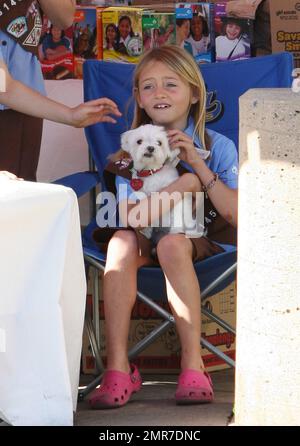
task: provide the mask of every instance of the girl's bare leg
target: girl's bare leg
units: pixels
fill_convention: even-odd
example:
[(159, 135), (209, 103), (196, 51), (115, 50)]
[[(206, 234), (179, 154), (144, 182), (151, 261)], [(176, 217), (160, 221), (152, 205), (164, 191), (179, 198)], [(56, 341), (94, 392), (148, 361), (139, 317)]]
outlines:
[(128, 373), (130, 370), (127, 353), (128, 347), (128, 339), (131, 315), (132, 309), (136, 300), (137, 282), (137, 270), (141, 266), (151, 262), (149, 258), (138, 256), (138, 247), (136, 235), (133, 231), (122, 230), (116, 232), (109, 243), (104, 278), (103, 288), (106, 334), (107, 364), (107, 369), (112, 369), (121, 371)]
[(160, 264), (165, 274), (166, 280), (168, 298), (171, 309), (176, 321), (176, 326), (181, 344), (181, 368), (184, 369), (188, 368), (203, 371), (204, 367), (201, 355), (200, 337), (201, 333), (201, 309), (200, 290), (199, 283), (194, 268), (192, 259), (193, 247), (192, 242), (182, 234), (171, 234), (162, 238), (157, 247), (157, 253)]

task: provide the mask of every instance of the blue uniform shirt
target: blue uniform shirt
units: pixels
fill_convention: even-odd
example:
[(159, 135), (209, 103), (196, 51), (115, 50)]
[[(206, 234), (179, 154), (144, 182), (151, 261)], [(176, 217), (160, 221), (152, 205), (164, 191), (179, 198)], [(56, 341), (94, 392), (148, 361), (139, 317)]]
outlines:
[[(45, 95), (44, 81), (43, 78), (39, 61), (33, 54), (25, 50), (5, 33), (0, 30), (0, 58), (5, 62), (12, 77), (16, 80), (20, 81), (27, 86), (35, 90), (44, 95)], [(0, 110), (7, 108), (1, 104), (0, 104)]]

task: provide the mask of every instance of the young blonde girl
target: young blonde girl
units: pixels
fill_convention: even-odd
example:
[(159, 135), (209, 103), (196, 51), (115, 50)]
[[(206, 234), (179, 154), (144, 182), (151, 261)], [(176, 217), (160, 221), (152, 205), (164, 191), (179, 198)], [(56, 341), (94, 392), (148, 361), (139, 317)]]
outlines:
[[(214, 235), (214, 231), (208, 229), (207, 236), (196, 239), (186, 238), (184, 234), (167, 234), (159, 241), (156, 248), (158, 261), (165, 275), (168, 300), (174, 317), (181, 344), (181, 371), (175, 396), (177, 404), (185, 404), (211, 402), (213, 398), (212, 382), (205, 370), (201, 356), (200, 337), (201, 309), (200, 288), (192, 262), (232, 248), (234, 241), (229, 223), (235, 226), (237, 218), (237, 154), (234, 144), (223, 136), (205, 129), (205, 113), (206, 93), (203, 79), (192, 57), (184, 50), (176, 46), (164, 46), (149, 51), (142, 57), (134, 73), (134, 96), (136, 104), (132, 128), (148, 123), (163, 125), (168, 133), (171, 148), (180, 148), (181, 163), (186, 170), (175, 182), (161, 190), (171, 194), (177, 190), (179, 196), (185, 192), (198, 192), (206, 188), (211, 205), (222, 224), (218, 226), (221, 230)], [(132, 308), (135, 302), (137, 287), (137, 270), (142, 266), (153, 264), (150, 242), (137, 237), (137, 233), (130, 228), (116, 231), (109, 242), (103, 288), (106, 324), (107, 354), (107, 368), (100, 388), (95, 390), (90, 399), (90, 404), (94, 409), (120, 407), (127, 403), (133, 393), (140, 390), (142, 381), (136, 366), (129, 364), (127, 354), (127, 342)], [(118, 193), (120, 218), (125, 222), (130, 210), (139, 211), (142, 217), (141, 228), (150, 224), (149, 210), (150, 204), (153, 211), (151, 215), (155, 220), (165, 212), (164, 202), (161, 208), (156, 201), (157, 197), (148, 197), (137, 203), (128, 198), (132, 191), (127, 180), (120, 175), (116, 176), (116, 187), (125, 183), (128, 187), (127, 192)], [(198, 148), (209, 150), (209, 157), (204, 161), (199, 154)], [(128, 208), (125, 213), (125, 202)]]

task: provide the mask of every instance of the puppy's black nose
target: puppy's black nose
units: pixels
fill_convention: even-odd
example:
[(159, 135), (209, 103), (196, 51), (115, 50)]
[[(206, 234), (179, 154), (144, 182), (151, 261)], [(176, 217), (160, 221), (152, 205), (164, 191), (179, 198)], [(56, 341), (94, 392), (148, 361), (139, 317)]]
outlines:
[(149, 153), (153, 153), (155, 149), (153, 146), (148, 146), (147, 149)]

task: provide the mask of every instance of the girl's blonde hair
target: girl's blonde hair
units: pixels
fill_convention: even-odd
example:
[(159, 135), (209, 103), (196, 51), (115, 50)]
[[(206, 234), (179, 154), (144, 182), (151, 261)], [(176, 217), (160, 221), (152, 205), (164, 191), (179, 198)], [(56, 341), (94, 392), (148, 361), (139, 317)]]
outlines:
[[(131, 128), (136, 128), (145, 124), (151, 123), (151, 119), (147, 114), (144, 109), (140, 108), (136, 99), (138, 94), (140, 74), (146, 68), (148, 64), (155, 62), (160, 62), (164, 64), (189, 84), (194, 96), (199, 100), (194, 104), (190, 104), (190, 109), (189, 114), (194, 120), (194, 126), (193, 141), (197, 135), (205, 150), (209, 150), (209, 139), (206, 133), (205, 128), (206, 100), (206, 89), (204, 81), (198, 67), (193, 58), (188, 52), (176, 45), (164, 45), (159, 48), (154, 48), (147, 51), (140, 59), (134, 71), (133, 80), (133, 95), (135, 99), (135, 107), (133, 120)], [(115, 160), (129, 155), (125, 152), (120, 150), (111, 157)]]

